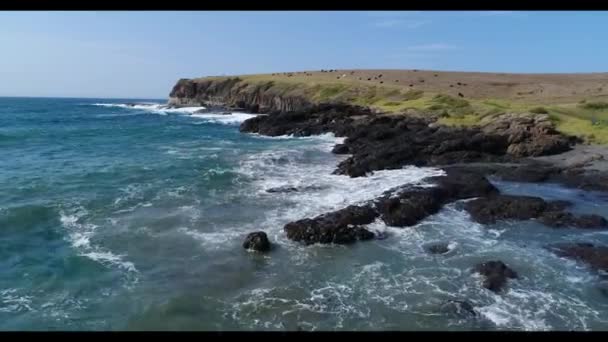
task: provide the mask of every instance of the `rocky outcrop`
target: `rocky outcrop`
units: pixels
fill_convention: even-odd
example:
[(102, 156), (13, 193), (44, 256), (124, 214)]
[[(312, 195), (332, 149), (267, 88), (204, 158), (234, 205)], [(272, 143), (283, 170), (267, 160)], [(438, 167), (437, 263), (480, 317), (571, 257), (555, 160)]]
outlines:
[(344, 244), (362, 240), (372, 239), (374, 234), (365, 229), (362, 225), (369, 224), (379, 217), (388, 225), (398, 227), (405, 227), (414, 225), (426, 217), (439, 211), (442, 205), (460, 199), (494, 194), (498, 191), (486, 178), (477, 174), (462, 172), (456, 168), (449, 168), (444, 176), (435, 177), (428, 179), (436, 186), (408, 186), (388, 191), (382, 196), (363, 206), (350, 206), (346, 208), (309, 219), (298, 220), (287, 224), (284, 228), (288, 238), (308, 244), (319, 243), (333, 243)]
[[(437, 125), (432, 118), (405, 116), (391, 116), (374, 114), (367, 108), (345, 105), (319, 105), (306, 111), (259, 116), (245, 121), (241, 126), (241, 131), (274, 136), (289, 134), (296, 136), (306, 136), (330, 132), (346, 137), (344, 143), (334, 147), (334, 153), (353, 155), (339, 165), (335, 173), (349, 175), (353, 177), (363, 176), (376, 170), (401, 168), (405, 165), (427, 166), (446, 165), (458, 163), (501, 163), (518, 161), (521, 157), (557, 153), (569, 148), (571, 142), (569, 138), (555, 131), (550, 121), (537, 118), (515, 117), (512, 124), (507, 120), (511, 117), (503, 117), (496, 123), (490, 123), (480, 127), (460, 128)], [(536, 177), (547, 177), (548, 171)]]
[(508, 279), (517, 279), (518, 277), (517, 273), (506, 265), (501, 261), (489, 261), (478, 264), (474, 267), (474, 271), (480, 274), (485, 277), (482, 286), (496, 293), (500, 292), (506, 284)]
[(492, 224), (500, 220), (521, 220), (538, 219), (541, 223), (554, 228), (570, 227), (575, 228), (584, 228), (595, 229), (608, 227), (608, 223), (605, 218), (597, 215), (582, 215), (578, 216), (564, 211), (569, 203), (563, 201), (547, 202), (541, 198), (537, 197), (504, 195), (493, 195), (495, 196), (483, 197), (470, 201), (465, 204), (465, 209), (477, 223)]
[(593, 269), (608, 272), (608, 246), (598, 246), (591, 243), (563, 243), (550, 246), (548, 247), (559, 256), (581, 261), (587, 264)]
[(506, 137), (508, 143), (507, 154), (517, 157), (539, 156), (548, 155), (564, 152), (569, 150), (574, 142), (573, 138), (567, 137), (555, 130), (553, 123), (549, 120), (549, 116), (545, 114), (531, 114), (508, 113), (496, 117), (492, 117), (490, 122), (483, 125), (482, 129), (484, 133)]
[(368, 240), (374, 238), (374, 234), (361, 226), (367, 224), (372, 223), (378, 215), (376, 211), (370, 206), (350, 206), (341, 210), (321, 215), (311, 219), (304, 219), (289, 223), (283, 226), (288, 238), (292, 240), (301, 242), (308, 245), (316, 243), (329, 244), (327, 243), (343, 244), (347, 244), (355, 242), (359, 240)]
[(173, 88), (169, 96), (169, 105), (180, 106), (216, 106), (243, 110), (248, 112), (255, 113), (289, 112), (307, 110), (313, 106), (313, 102), (303, 96), (291, 94), (280, 90), (271, 82), (263, 82), (257, 83), (247, 82), (237, 77), (232, 78), (186, 79), (180, 79)]
[(266, 252), (271, 249), (271, 245), (266, 233), (262, 231), (253, 232), (248, 234), (243, 244), (243, 248), (260, 252)]

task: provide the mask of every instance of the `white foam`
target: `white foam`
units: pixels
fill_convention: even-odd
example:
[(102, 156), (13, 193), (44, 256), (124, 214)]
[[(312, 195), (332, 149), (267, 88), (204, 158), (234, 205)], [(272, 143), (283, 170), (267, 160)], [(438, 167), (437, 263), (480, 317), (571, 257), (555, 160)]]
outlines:
[(104, 264), (116, 265), (130, 272), (137, 272), (136, 268), (132, 262), (123, 261), (123, 256), (114, 254), (108, 251), (92, 251), (84, 253), (80, 254), (81, 255)]
[(194, 113), (200, 110), (205, 109), (205, 107), (186, 107), (172, 108), (168, 108), (167, 105), (155, 103), (140, 103), (132, 105), (128, 105), (123, 103), (94, 103), (93, 106), (111, 107), (128, 109), (141, 110), (152, 112), (159, 114), (174, 113)]
[(86, 209), (79, 207), (71, 214), (67, 214), (61, 210), (60, 215), (60, 220), (62, 224), (68, 231), (68, 239), (74, 249), (78, 250), (78, 255), (83, 256), (107, 266), (116, 266), (129, 272), (138, 272), (133, 262), (123, 261), (124, 255), (116, 255), (111, 252), (91, 244), (91, 240), (98, 226), (90, 223), (82, 223), (80, 222), (87, 213)]
[(178, 231), (191, 237), (195, 239), (201, 243), (205, 248), (210, 249), (218, 249), (225, 248), (228, 242), (233, 240), (236, 238), (242, 237), (242, 233), (238, 232), (231, 231), (211, 232), (202, 232), (184, 227), (180, 227)]
[(24, 311), (31, 311), (33, 310), (31, 306), (32, 302), (32, 296), (18, 295), (18, 290), (13, 288), (8, 289), (0, 290), (0, 312), (12, 313)]
[(122, 103), (95, 103), (94, 106), (111, 107), (145, 111), (150, 113), (162, 115), (173, 114), (183, 114), (188, 115), (194, 118), (201, 119), (205, 122), (209, 122), (230, 125), (239, 124), (248, 119), (257, 116), (253, 114), (238, 112), (231, 112), (230, 114), (210, 113), (196, 113), (207, 108), (203, 107), (191, 107), (169, 108), (165, 104), (151, 103), (140, 103), (133, 105), (129, 105)]
[(199, 113), (191, 115), (192, 117), (202, 119), (209, 122), (225, 124), (239, 124), (243, 122), (248, 119), (255, 117), (256, 115), (252, 114), (233, 112), (234, 113), (227, 114)]

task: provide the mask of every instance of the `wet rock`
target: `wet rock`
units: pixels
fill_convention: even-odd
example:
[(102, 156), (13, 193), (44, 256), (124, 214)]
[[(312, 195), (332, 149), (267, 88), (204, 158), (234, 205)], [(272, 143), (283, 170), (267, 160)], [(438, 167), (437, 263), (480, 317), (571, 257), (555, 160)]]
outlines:
[(473, 306), (469, 301), (463, 300), (448, 300), (441, 305), (440, 311), (445, 313), (459, 317), (477, 317), (478, 315)]
[(548, 210), (560, 211), (564, 210), (569, 207), (572, 206), (572, 202), (565, 200), (556, 200), (554, 201), (548, 202)]
[(349, 207), (336, 211), (318, 216), (311, 219), (304, 219), (285, 224), (284, 229), (289, 239), (302, 242), (307, 245), (317, 243), (324, 243), (348, 244), (361, 240), (369, 240), (374, 238), (374, 234), (361, 226), (373, 222), (379, 214), (370, 206), (349, 206)]
[(496, 293), (500, 292), (506, 284), (508, 279), (517, 279), (518, 277), (517, 273), (501, 261), (489, 261), (475, 265), (474, 271), (480, 274), (485, 277), (482, 286)]
[(288, 187), (282, 187), (270, 188), (266, 190), (266, 192), (271, 193), (283, 193), (296, 192), (299, 190), (297, 189), (298, 188), (286, 186)]
[(383, 221), (389, 226), (402, 227), (412, 226), (428, 216), (437, 213), (441, 208), (445, 204), (461, 199), (495, 194), (499, 191), (482, 175), (468, 172), (464, 172), (457, 168), (447, 168), (445, 176), (431, 177), (426, 181), (437, 184), (433, 187), (408, 187), (386, 194), (375, 202), (376, 207)]
[(563, 243), (559, 244), (550, 245), (549, 249), (559, 256), (564, 257), (583, 262), (590, 266), (592, 269), (608, 272), (608, 246), (600, 246), (589, 243)]
[(586, 215), (576, 216), (570, 213), (561, 211), (549, 211), (544, 213), (539, 219), (539, 221), (546, 225), (557, 228), (566, 227), (584, 228), (591, 229), (603, 228), (608, 226), (608, 223), (605, 218), (597, 215)]
[(513, 219), (522, 220), (526, 220), (538, 217), (545, 211), (547, 204), (542, 198), (525, 196), (497, 195), (496, 196), (484, 197), (470, 201), (465, 204), (465, 209), (475, 221), (484, 224), (492, 224), (499, 220)]
[(382, 199), (377, 203), (377, 207), (381, 215), (382, 220), (389, 226), (404, 227), (414, 225), (424, 218), (439, 211), (443, 202), (442, 193), (439, 189), (415, 189), (413, 190), (401, 193), (398, 197), (390, 197)]
[(383, 240), (387, 238), (389, 234), (383, 231), (376, 231), (375, 234), (375, 238), (378, 240)]
[(536, 218), (542, 223), (550, 227), (557, 228), (567, 227), (576, 228), (588, 228), (588, 229), (608, 227), (608, 221), (603, 217), (596, 215), (583, 215), (577, 216), (571, 213), (563, 211), (570, 203), (566, 201), (559, 201), (547, 202), (538, 197), (504, 195), (494, 195), (496, 196), (483, 197), (467, 202), (464, 207), (475, 221), (484, 224), (491, 224), (495, 223), (499, 220), (527, 220)]
[(349, 153), (349, 149), (348, 145), (344, 144), (336, 144), (332, 150), (332, 153), (337, 154), (347, 154)]
[(243, 248), (257, 251), (262, 252), (266, 252), (270, 250), (271, 246), (270, 242), (265, 232), (262, 231), (253, 232), (248, 234), (243, 244)]
[(437, 243), (429, 245), (425, 248), (428, 253), (433, 254), (445, 254), (449, 252), (450, 251), (448, 243)]

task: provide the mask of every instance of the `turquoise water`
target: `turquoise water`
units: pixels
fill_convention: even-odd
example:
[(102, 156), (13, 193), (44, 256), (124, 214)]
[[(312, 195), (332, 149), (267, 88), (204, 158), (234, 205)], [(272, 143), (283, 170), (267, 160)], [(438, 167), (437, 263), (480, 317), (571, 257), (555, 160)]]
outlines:
[[(395, 186), (439, 174), (442, 170), (414, 168), (380, 172), (360, 180), (330, 174), (342, 157), (329, 152), (338, 139), (330, 135), (309, 138), (269, 137), (238, 133), (238, 124), (252, 115), (192, 114), (196, 109), (162, 110), (157, 104), (165, 101), (0, 98), (0, 270), (0, 330), (338, 330), (601, 329), (608, 329), (608, 300), (599, 289), (602, 280), (579, 264), (556, 257), (542, 248), (546, 243), (578, 240), (608, 243), (606, 232), (549, 229), (532, 222), (499, 224), (487, 228), (472, 222), (456, 202), (411, 229), (397, 229), (373, 222), (370, 229), (388, 232), (388, 239), (347, 246), (301, 246), (286, 239), (281, 228), (286, 223), (370, 199)], [(531, 186), (514, 183), (496, 183), (506, 191), (575, 201), (574, 211), (608, 214), (605, 195), (570, 190), (554, 185)], [(519, 272), (523, 279), (511, 282), (509, 292), (499, 296), (484, 290), (469, 269), (474, 263), (491, 258), (500, 258)], [(254, 230), (265, 230), (277, 248), (267, 255), (259, 255), (242, 250), (243, 236)], [(478, 318), (462, 317), (440, 308), (447, 299), (469, 299), (479, 314)], [(427, 255), (423, 246), (434, 241), (449, 241), (454, 250), (444, 256)], [(267, 193), (268, 188), (291, 185), (303, 190), (295, 193)], [(135, 107), (124, 106), (128, 102), (149, 102)]]

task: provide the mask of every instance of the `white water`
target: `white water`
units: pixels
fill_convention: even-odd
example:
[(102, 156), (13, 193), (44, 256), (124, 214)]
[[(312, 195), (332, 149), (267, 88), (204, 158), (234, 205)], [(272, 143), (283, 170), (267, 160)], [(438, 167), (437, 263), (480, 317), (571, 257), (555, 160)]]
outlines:
[[(124, 108), (124, 109), (144, 111), (149, 113), (161, 115), (174, 114), (179, 114), (188, 115), (195, 118), (200, 119), (206, 122), (210, 122), (230, 125), (239, 124), (248, 119), (256, 116), (257, 115), (238, 112), (231, 112), (230, 114), (210, 113), (197, 113), (198, 111), (206, 109), (205, 107), (191, 107), (169, 108), (164, 104), (150, 103), (140, 103), (132, 106), (121, 103), (95, 103), (94, 106)], [(114, 117), (116, 114), (112, 114)]]

